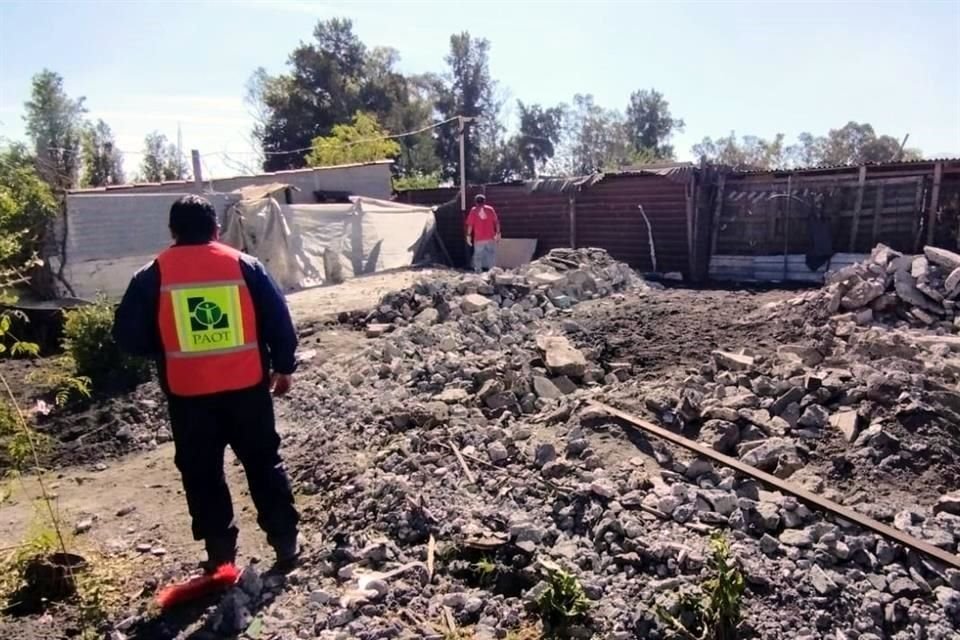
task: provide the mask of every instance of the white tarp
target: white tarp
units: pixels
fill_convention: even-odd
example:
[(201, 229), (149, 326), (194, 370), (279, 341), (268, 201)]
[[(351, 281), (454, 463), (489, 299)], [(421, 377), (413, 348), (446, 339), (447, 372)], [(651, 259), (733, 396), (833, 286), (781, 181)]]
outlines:
[(352, 197), (349, 204), (282, 205), (272, 198), (237, 203), (227, 211), (221, 236), (224, 242), (258, 257), (278, 282), (287, 290), (338, 281), (348, 277), (411, 265), (418, 249), (433, 232), (433, 209), (362, 197)]

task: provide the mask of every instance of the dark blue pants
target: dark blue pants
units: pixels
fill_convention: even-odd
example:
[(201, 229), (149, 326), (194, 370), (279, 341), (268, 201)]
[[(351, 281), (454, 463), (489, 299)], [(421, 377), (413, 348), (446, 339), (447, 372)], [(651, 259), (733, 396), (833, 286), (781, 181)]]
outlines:
[(290, 484), (279, 453), (280, 438), (276, 431), (272, 396), (265, 385), (251, 389), (193, 398), (169, 396), (169, 410), (176, 451), (175, 464), (180, 472), (191, 518), (194, 540), (204, 540), (211, 560), (225, 561), (232, 560), (235, 554), (238, 529), (236, 525), (231, 497), (224, 473), (224, 449), (229, 445), (244, 468), (251, 496), (258, 513), (258, 525), (266, 532), (271, 545), (276, 546), (296, 535), (299, 516), (296, 510)]

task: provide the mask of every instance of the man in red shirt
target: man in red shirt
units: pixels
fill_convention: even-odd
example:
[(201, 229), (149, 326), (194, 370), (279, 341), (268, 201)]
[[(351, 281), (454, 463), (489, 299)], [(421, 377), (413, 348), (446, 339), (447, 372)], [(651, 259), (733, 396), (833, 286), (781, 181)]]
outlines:
[(497, 244), (501, 236), (499, 217), (493, 207), (485, 203), (485, 196), (481, 194), (476, 196), (475, 205), (468, 214), (466, 220), (466, 243), (473, 247), (473, 255), (472, 264), (474, 271), (479, 272), (489, 270), (495, 265)]

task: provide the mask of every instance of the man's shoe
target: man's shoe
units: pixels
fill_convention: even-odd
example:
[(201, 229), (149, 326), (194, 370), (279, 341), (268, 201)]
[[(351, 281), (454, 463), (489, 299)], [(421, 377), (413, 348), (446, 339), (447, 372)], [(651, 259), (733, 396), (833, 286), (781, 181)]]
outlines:
[(271, 542), (276, 554), (275, 570), (285, 573), (293, 570), (297, 565), (299, 560), (300, 550), (298, 535), (295, 533), (291, 535), (282, 537)]

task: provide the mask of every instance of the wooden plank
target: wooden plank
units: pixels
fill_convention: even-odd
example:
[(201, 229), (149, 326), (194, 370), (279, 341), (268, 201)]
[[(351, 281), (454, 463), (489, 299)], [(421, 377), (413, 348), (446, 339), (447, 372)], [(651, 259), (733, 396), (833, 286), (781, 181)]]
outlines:
[(924, 198), (924, 181), (921, 180), (917, 185), (914, 203), (914, 207), (912, 212), (913, 218), (913, 227), (914, 253), (919, 252), (920, 246), (920, 221), (922, 217), (922, 205)]
[(789, 219), (791, 207), (793, 183), (793, 174), (788, 176), (785, 208), (784, 221), (784, 234), (783, 257), (783, 280), (787, 281), (788, 269), (789, 241)]
[(939, 195), (943, 169), (943, 164), (939, 162), (935, 164), (933, 183), (927, 219), (927, 237), (926, 241), (927, 245), (933, 245), (934, 231), (936, 220), (936, 216), (939, 206)]
[(876, 246), (878, 239), (881, 218), (883, 213), (884, 185), (881, 184), (876, 186), (876, 191), (873, 212), (873, 224), (871, 236), (871, 247)]
[(466, 477), (471, 484), (476, 484), (476, 477), (468, 466), (462, 454), (457, 446), (451, 441), (450, 441), (448, 446), (452, 449)]
[(575, 194), (571, 194), (568, 199), (569, 233), (570, 248), (575, 249), (577, 248), (577, 237), (576, 228), (577, 224), (576, 207), (576, 198)]
[(732, 457), (720, 453), (698, 442), (693, 441), (632, 415), (596, 401), (590, 401), (588, 404), (622, 420), (626, 423), (738, 471), (780, 491), (792, 495), (821, 510), (827, 511), (916, 551), (956, 568), (960, 568), (960, 557), (950, 553), (933, 545), (836, 503), (799, 486), (762, 471)]
[(429, 581), (432, 581), (435, 574), (436, 541), (432, 533), (429, 538), (428, 546), (427, 565)]
[(849, 251), (852, 252), (856, 249), (857, 236), (859, 231), (860, 218), (863, 202), (865, 188), (866, 174), (866, 165), (861, 165), (859, 171), (853, 218), (849, 242)]
[(712, 224), (712, 231), (710, 256), (712, 256), (716, 253), (718, 236), (721, 220), (725, 194), (724, 194), (726, 178), (726, 173), (721, 173), (719, 180)]

